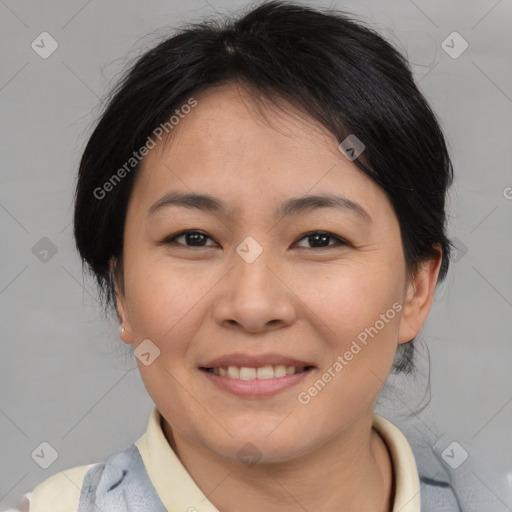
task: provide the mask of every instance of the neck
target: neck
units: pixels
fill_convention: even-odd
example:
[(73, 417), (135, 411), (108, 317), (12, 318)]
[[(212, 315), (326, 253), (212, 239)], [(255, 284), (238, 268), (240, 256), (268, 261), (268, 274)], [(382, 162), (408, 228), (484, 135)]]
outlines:
[(371, 426), (373, 414), (366, 420), (353, 425), (351, 429), (314, 451), (287, 462), (276, 464), (258, 464), (247, 466), (222, 458), (210, 450), (192, 442), (171, 429), (163, 419), (164, 432), (173, 449), (191, 476), (218, 510), (224, 512), (239, 512), (242, 503), (244, 512), (261, 512), (263, 504), (266, 512), (296, 512), (300, 510), (321, 510), (327, 512), (392, 512), (394, 497), (394, 479), (390, 456), (384, 441)]

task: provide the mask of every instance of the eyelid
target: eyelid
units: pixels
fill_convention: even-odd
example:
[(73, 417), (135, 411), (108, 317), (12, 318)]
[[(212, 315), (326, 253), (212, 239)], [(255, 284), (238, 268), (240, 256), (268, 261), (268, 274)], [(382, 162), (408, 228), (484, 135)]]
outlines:
[[(350, 242), (343, 238), (329, 231), (317, 229), (302, 234), (294, 243), (295, 244), (304, 239), (317, 234), (323, 234), (328, 236), (336, 241), (336, 245), (330, 245), (322, 247), (301, 247), (301, 249), (307, 249), (315, 251), (323, 251), (327, 249), (331, 249), (344, 246), (353, 246)], [(168, 236), (158, 244), (161, 245), (166, 245), (175, 242), (175, 239), (180, 237), (189, 233), (197, 233), (202, 235), (216, 243), (214, 239), (209, 235), (201, 230), (197, 229), (187, 229)], [(212, 247), (212, 245), (198, 246), (188, 246), (184, 244), (178, 244), (181, 246), (187, 248), (201, 248)]]
[(323, 230), (313, 230), (308, 232), (301, 235), (294, 243), (296, 243), (307, 237), (317, 234), (321, 234), (326, 235), (335, 240), (337, 244), (323, 247), (311, 247), (313, 248), (303, 247), (303, 248), (315, 251), (322, 251), (328, 249), (332, 249), (337, 247), (346, 246), (352, 246), (352, 244), (345, 239), (329, 231)]
[[(180, 237), (189, 233), (195, 233), (200, 234), (214, 241), (212, 237), (206, 233), (198, 229), (187, 229), (168, 236), (163, 239), (158, 245), (165, 245), (170, 244), (175, 241), (175, 239)], [(191, 248), (194, 246), (188, 246), (184, 244), (178, 244), (187, 248)], [(200, 247), (211, 247), (211, 245), (206, 246), (197, 246)]]

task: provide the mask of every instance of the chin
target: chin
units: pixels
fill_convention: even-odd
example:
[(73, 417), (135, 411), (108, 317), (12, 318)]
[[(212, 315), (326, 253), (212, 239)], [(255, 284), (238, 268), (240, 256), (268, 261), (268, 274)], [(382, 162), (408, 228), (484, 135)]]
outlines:
[(235, 462), (247, 465), (262, 464), (273, 464), (286, 462), (292, 460), (308, 449), (303, 445), (299, 445), (297, 440), (305, 441), (304, 433), (295, 434), (286, 429), (278, 433), (279, 428), (272, 432), (272, 428), (258, 428), (251, 430), (245, 430), (243, 435), (236, 435), (232, 438), (226, 439), (226, 443), (221, 443), (211, 440), (205, 440), (206, 444), (221, 456), (229, 459)]

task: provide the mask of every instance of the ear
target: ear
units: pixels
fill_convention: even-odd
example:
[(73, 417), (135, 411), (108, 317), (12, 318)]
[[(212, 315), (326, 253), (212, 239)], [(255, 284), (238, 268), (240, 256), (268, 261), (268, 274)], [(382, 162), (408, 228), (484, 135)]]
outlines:
[(442, 250), (440, 245), (436, 244), (435, 248), (438, 250), (438, 255), (421, 263), (419, 268), (415, 275), (410, 279), (406, 286), (405, 298), (401, 317), (398, 343), (401, 344), (411, 341), (422, 329), (430, 311), (434, 296), (437, 281), (442, 260)]
[(109, 262), (110, 272), (115, 288), (115, 297), (117, 310), (121, 319), (121, 327), (125, 328), (120, 332), (120, 337), (122, 341), (128, 344), (133, 343), (131, 326), (130, 324), (129, 317), (124, 294), (124, 285), (117, 267), (118, 262), (113, 256)]

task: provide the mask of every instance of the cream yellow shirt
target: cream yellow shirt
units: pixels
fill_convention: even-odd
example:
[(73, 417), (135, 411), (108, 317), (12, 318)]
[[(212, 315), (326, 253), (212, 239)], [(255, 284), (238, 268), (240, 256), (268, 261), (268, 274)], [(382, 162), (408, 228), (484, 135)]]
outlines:
[[(134, 443), (138, 448), (151, 481), (166, 509), (170, 512), (185, 512), (189, 510), (200, 512), (219, 512), (196, 484), (170, 446), (162, 430), (160, 412), (154, 407), (145, 433)], [(373, 426), (385, 442), (390, 452), (395, 475), (396, 492), (392, 512), (420, 512), (420, 484), (415, 459), (407, 440), (397, 427), (378, 414), (374, 414)], [(18, 510), (22, 512), (77, 512), (82, 484), (85, 474), (93, 464), (75, 467), (52, 476), (42, 482), (30, 492), (25, 494)]]

